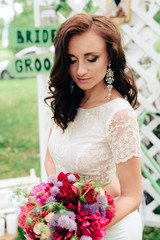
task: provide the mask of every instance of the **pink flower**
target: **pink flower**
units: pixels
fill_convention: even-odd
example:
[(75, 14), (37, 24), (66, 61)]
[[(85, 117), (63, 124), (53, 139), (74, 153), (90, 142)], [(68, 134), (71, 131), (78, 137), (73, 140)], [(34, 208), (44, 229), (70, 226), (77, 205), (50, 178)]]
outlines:
[(99, 212), (96, 213), (92, 215), (90, 211), (91, 210), (83, 210), (76, 215), (77, 221), (77, 233), (80, 238), (83, 235), (89, 236), (94, 240), (99, 240), (106, 235), (106, 230), (105, 226), (108, 224), (108, 220), (106, 218), (102, 218)]
[[(36, 198), (36, 202), (40, 203), (41, 206), (45, 204), (46, 201), (51, 194), (51, 187), (54, 185), (51, 183), (41, 183), (41, 184), (34, 186), (30, 193), (31, 198), (32, 196)], [(33, 197), (33, 201), (34, 203), (34, 199)]]

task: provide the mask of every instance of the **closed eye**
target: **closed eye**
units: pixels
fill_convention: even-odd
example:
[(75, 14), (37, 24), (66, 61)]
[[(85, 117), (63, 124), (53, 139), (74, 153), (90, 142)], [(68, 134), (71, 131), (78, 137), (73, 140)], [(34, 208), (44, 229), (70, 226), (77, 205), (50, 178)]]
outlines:
[(78, 60), (73, 56), (69, 56), (69, 63), (72, 64), (76, 62)]
[[(96, 62), (96, 60), (97, 60), (99, 56), (87, 56), (86, 60), (88, 60), (86, 61), (93, 63), (91, 62)], [(77, 58), (76, 57), (71, 55), (70, 57), (69, 55), (69, 62), (70, 64), (74, 64), (77, 60)]]
[(96, 62), (96, 61), (98, 58), (98, 56), (94, 56), (96, 57), (93, 57), (89, 59), (87, 59), (87, 61), (92, 62)]

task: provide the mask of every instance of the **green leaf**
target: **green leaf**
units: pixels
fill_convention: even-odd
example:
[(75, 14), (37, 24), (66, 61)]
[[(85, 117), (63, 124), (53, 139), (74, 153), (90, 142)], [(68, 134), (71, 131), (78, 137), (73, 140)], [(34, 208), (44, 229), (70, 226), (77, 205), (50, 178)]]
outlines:
[(94, 12), (98, 11), (99, 7), (98, 6), (94, 6), (92, 1), (90, 0), (86, 5), (83, 10), (89, 13), (96, 13)]
[(58, 5), (56, 9), (56, 13), (57, 12), (63, 7), (60, 5)]
[(69, 16), (70, 12), (70, 8), (67, 3), (63, 3), (65, 4), (58, 10), (63, 16), (67, 18)]
[(25, 221), (29, 224), (33, 224), (31, 223), (33, 222), (31, 218), (27, 218), (27, 221)]
[(106, 210), (110, 209), (111, 207), (109, 204), (106, 208)]
[(85, 198), (83, 194), (81, 197), (80, 195), (80, 201), (83, 203), (87, 203), (86, 199)]

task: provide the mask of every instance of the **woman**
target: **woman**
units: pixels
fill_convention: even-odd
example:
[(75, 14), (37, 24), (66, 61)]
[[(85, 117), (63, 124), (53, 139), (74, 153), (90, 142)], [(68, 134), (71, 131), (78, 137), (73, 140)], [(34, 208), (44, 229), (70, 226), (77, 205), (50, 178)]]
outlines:
[(72, 17), (62, 24), (54, 40), (55, 50), (55, 62), (50, 75), (49, 87), (50, 91), (50, 96), (46, 99), (51, 99), (51, 107), (53, 114), (53, 122), (51, 127), (48, 147), (45, 162), (46, 171), (48, 175), (53, 174), (57, 175), (60, 171), (67, 172), (76, 172), (88, 180), (94, 179), (99, 181), (103, 184), (108, 183), (105, 189), (110, 195), (114, 196), (116, 209), (115, 217), (107, 227), (106, 240), (138, 240), (142, 239), (141, 219), (137, 210), (141, 201), (142, 192), (139, 135), (136, 117), (133, 108), (135, 107), (137, 98), (137, 91), (132, 74), (126, 65), (126, 59), (121, 44), (121, 37), (117, 28), (109, 19), (104, 16), (92, 15), (84, 13), (80, 13)]

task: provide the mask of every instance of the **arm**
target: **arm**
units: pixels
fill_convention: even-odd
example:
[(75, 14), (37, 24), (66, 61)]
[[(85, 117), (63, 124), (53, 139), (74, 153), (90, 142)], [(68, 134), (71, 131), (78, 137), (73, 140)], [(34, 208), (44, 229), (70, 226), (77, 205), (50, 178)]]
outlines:
[[(56, 175), (56, 168), (52, 158), (49, 151), (48, 146), (47, 149), (45, 160), (45, 167), (47, 175), (51, 175), (52, 174)], [(50, 138), (52, 131), (52, 129), (50, 129), (49, 136)]]
[(115, 201), (115, 205), (116, 209), (115, 216), (107, 227), (108, 228), (112, 226), (122, 219), (130, 213), (137, 209), (139, 206), (141, 201), (142, 191), (141, 171), (141, 167), (140, 158), (136, 157), (132, 157), (132, 158), (123, 163), (124, 162), (117, 164), (117, 172), (119, 180), (120, 185), (121, 193), (120, 197)]
[(140, 154), (140, 149), (139, 132), (136, 117), (133, 111), (129, 109), (121, 110), (114, 115), (110, 125), (109, 126), (109, 141), (115, 164), (116, 162), (116, 168), (120, 186), (120, 197), (115, 201), (115, 205), (116, 209), (115, 216), (111, 222), (107, 227), (111, 227), (130, 213), (137, 209), (139, 206), (141, 201), (142, 191), (141, 167)]

